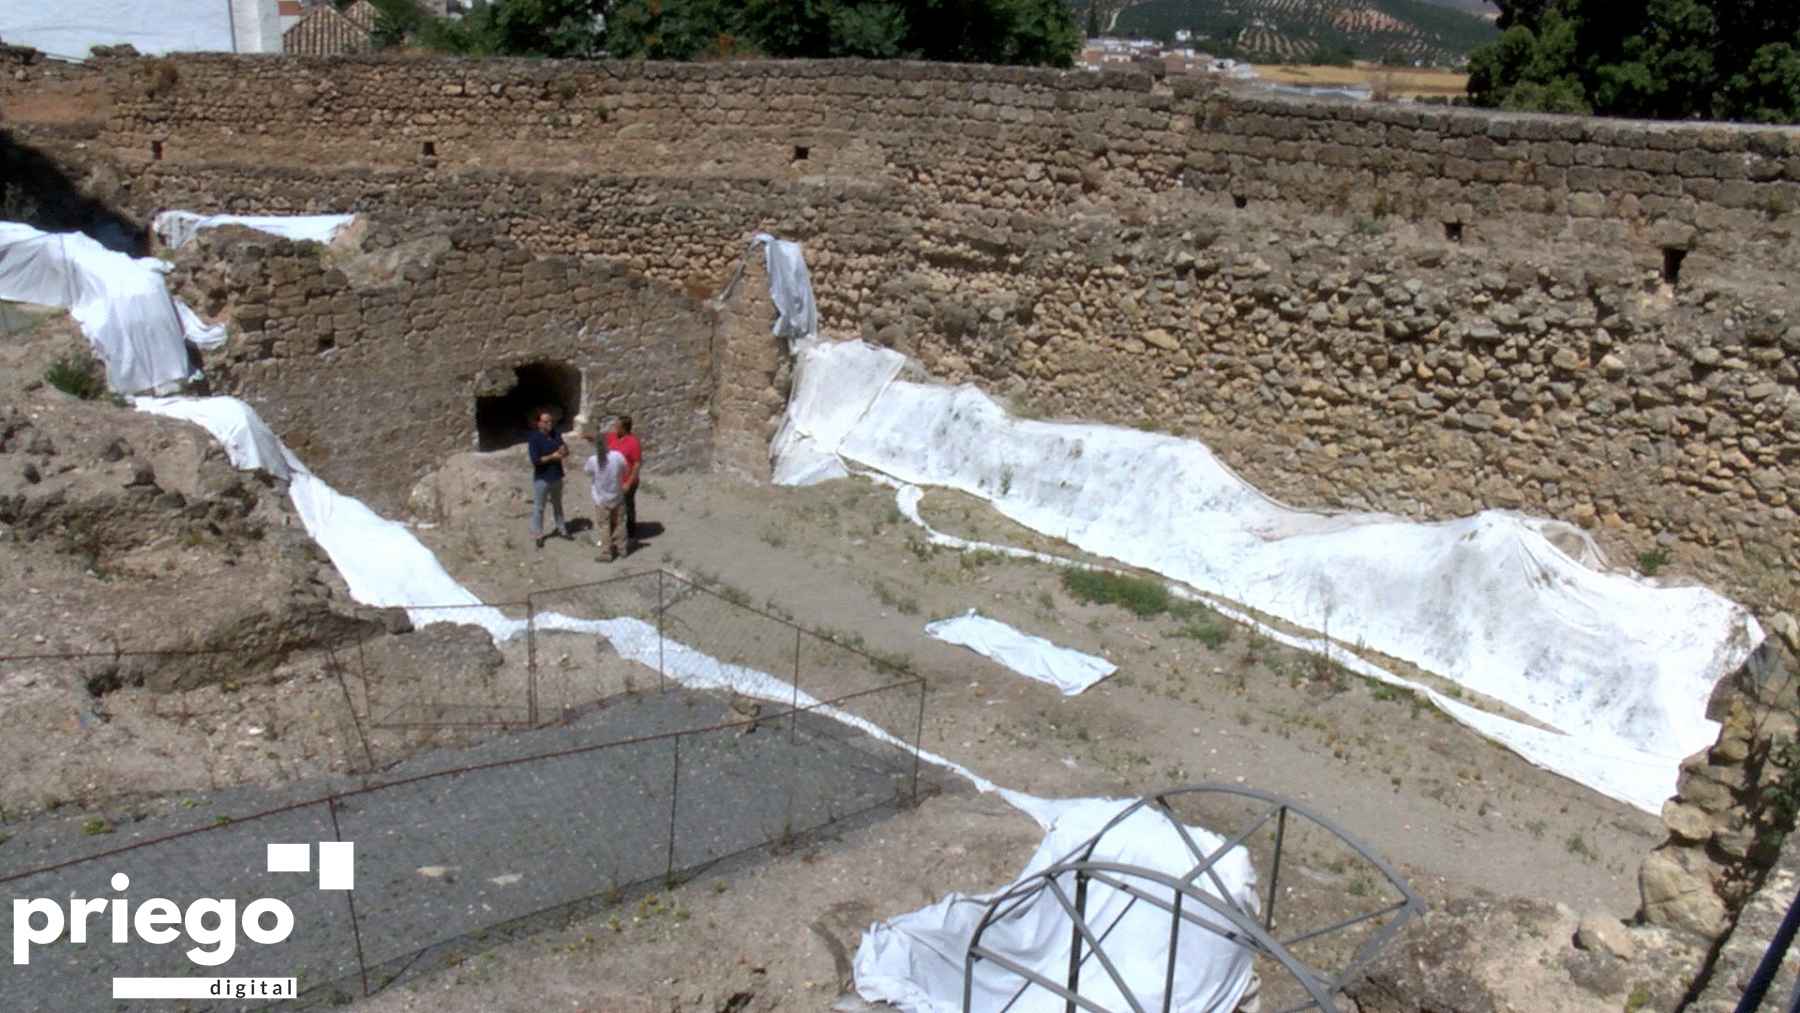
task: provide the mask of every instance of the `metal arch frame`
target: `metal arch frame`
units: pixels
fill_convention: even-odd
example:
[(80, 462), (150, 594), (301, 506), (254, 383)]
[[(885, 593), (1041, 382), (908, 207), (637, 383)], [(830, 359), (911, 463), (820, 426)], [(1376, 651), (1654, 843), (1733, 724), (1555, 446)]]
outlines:
[[(1140, 798), (1110, 819), (1100, 830), (1049, 867), (984, 902), (985, 909), (965, 951), (963, 1012), (972, 1013), (974, 971), (977, 960), (988, 960), (1025, 979), (1001, 1010), (1008, 1010), (1034, 984), (1064, 998), (1067, 1012), (1114, 1013), (1078, 994), (1081, 967), (1094, 955), (1134, 1013), (1146, 1012), (1103, 949), (1106, 938), (1140, 899), (1170, 914), (1169, 956), (1163, 983), (1162, 1013), (1170, 1011), (1180, 928), (1185, 921), (1275, 961), (1288, 970), (1312, 999), (1283, 1013), (1336, 1009), (1332, 997), (1356, 971), (1367, 965), (1409, 920), (1423, 912), (1423, 902), (1389, 864), (1335, 823), (1278, 795), (1234, 785), (1200, 784), (1166, 790)], [(1399, 901), (1284, 940), (1274, 934), (1273, 926), (1283, 845), (1289, 811), (1328, 831), (1378, 871), (1401, 897)], [(1073, 923), (1067, 983), (1055, 982), (980, 942), (987, 929), (1048, 890)], [(1093, 860), (1092, 855), (1106, 834), (1144, 807), (1154, 805), (1173, 826), (1198, 864), (1181, 876), (1137, 865)], [(1209, 854), (1200, 847), (1170, 807), (1169, 799), (1190, 794), (1230, 795), (1267, 803), (1271, 808)], [(1214, 866), (1271, 821), (1276, 819), (1274, 860), (1261, 916), (1232, 900)], [(1313, 968), (1290, 952), (1294, 945), (1390, 915), (1396, 915), (1361, 943), (1348, 962), (1334, 973)], [(1133, 898), (1112, 922), (1097, 934), (1085, 917), (1088, 882), (1100, 882)], [(1172, 901), (1146, 891), (1131, 880), (1143, 880), (1170, 891)], [(1074, 900), (1057, 880), (1074, 875)], [(1183, 907), (1187, 898), (1216, 918)], [(1218, 896), (1198, 884), (1203, 874)]]

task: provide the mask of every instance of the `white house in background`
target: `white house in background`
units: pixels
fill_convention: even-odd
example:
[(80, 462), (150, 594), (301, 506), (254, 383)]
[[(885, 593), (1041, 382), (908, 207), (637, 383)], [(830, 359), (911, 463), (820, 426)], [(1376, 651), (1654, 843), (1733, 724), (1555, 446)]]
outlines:
[(199, 52), (280, 53), (282, 48), (279, 0), (0, 0), (0, 38), (11, 44), (30, 46), (54, 57), (85, 59), (93, 46), (130, 44), (141, 53)]

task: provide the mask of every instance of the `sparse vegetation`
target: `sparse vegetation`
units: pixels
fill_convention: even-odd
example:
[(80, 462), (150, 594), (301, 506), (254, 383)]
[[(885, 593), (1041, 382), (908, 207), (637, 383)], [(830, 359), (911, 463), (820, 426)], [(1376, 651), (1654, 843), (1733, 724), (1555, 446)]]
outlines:
[(1661, 546), (1640, 552), (1636, 557), (1639, 570), (1646, 576), (1654, 576), (1670, 563), (1671, 557), (1667, 550)]
[(909, 594), (896, 592), (883, 581), (877, 580), (873, 582), (872, 588), (878, 599), (885, 605), (905, 615), (916, 615), (922, 610), (917, 598)]
[(1142, 619), (1170, 612), (1173, 599), (1166, 585), (1156, 580), (1129, 575), (1070, 567), (1062, 571), (1062, 582), (1065, 590), (1077, 600), (1092, 604), (1117, 605)]
[(90, 353), (85, 351), (59, 358), (46, 369), (44, 380), (52, 387), (83, 400), (93, 400), (101, 397), (107, 393), (104, 365)]
[(1190, 619), (1168, 636), (1199, 641), (1210, 649), (1217, 650), (1231, 639), (1231, 627), (1208, 608), (1203, 615)]

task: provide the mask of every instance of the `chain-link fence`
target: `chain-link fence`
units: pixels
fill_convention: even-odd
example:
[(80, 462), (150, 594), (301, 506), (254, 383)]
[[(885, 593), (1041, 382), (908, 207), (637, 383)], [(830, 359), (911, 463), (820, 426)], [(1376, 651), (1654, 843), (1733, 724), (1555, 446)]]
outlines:
[[(894, 664), (664, 571), (533, 595), (528, 603), (411, 612), (419, 628), (404, 636), (349, 637), (284, 662), (277, 671), (313, 688), (310, 708), (334, 701), (338, 714), (313, 714), (351, 741), (312, 774), (272, 789), (245, 785), (161, 804), (92, 836), (94, 817), (51, 812), (4, 826), (0, 881), (10, 899), (49, 898), (70, 911), (72, 900), (231, 899), (240, 912), (257, 897), (280, 897), (294, 912), (293, 934), (275, 945), (256, 944), (239, 931), (231, 960), (213, 968), (189, 959), (196, 935), (158, 946), (126, 931), (114, 942), (111, 914), (96, 915), (80, 943), (67, 931), (0, 975), (8, 1009), (113, 1009), (112, 977), (297, 977), (302, 1001), (330, 1002), (371, 991), (507, 937), (605, 909), (645, 886), (671, 884), (733, 859), (786, 850), (808, 834), (917, 800), (925, 682)], [(311, 876), (266, 871), (266, 844), (355, 842), (355, 890), (322, 891)], [(157, 669), (134, 668), (118, 653), (0, 658), (0, 680), (61, 665), (66, 678), (155, 682)], [(224, 652), (194, 652), (216, 669)], [(134, 652), (160, 660), (183, 652)], [(805, 686), (779, 692), (797, 673)]]

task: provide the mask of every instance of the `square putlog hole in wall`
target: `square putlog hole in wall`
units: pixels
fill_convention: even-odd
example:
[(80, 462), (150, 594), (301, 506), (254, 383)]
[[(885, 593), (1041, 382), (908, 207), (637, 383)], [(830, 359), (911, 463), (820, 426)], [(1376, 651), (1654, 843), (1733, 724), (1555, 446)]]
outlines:
[(793, 160), (798, 161), (808, 160), (810, 155), (810, 146), (796, 145), (793, 148)]
[(1682, 266), (1688, 251), (1684, 249), (1666, 246), (1663, 250), (1662, 281), (1672, 287), (1679, 283)]
[(1460, 243), (1464, 241), (1464, 224), (1460, 222), (1444, 222), (1444, 236), (1447, 241), (1454, 243)]
[(426, 158), (435, 158), (437, 153), (435, 145), (435, 141), (428, 140), (421, 143), (421, 157)]
[(151, 156), (152, 160), (159, 161), (163, 159), (164, 153), (164, 142), (161, 140), (153, 140), (151, 143)]
[(1248, 202), (1247, 196), (1233, 194), (1232, 199), (1235, 208), (1240, 209), (1246, 209)]

